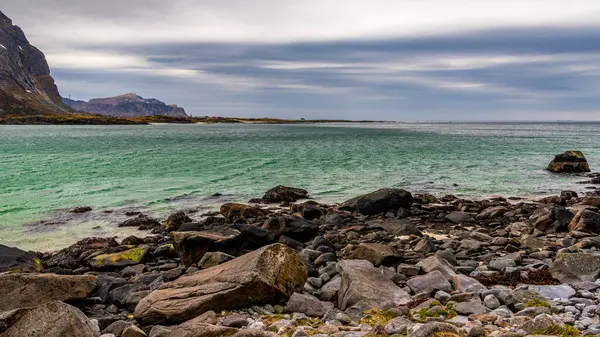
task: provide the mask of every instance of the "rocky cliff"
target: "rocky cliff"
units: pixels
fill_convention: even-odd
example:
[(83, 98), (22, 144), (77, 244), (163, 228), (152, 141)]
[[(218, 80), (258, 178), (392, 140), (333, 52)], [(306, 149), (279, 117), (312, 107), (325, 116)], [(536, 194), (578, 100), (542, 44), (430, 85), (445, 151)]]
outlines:
[(77, 102), (63, 97), (63, 103), (74, 109), (91, 113), (105, 115), (123, 117), (154, 116), (188, 117), (184, 109), (175, 105), (168, 105), (156, 99), (146, 99), (136, 94), (131, 93), (114, 97), (92, 99), (87, 102), (78, 100)]
[(43, 53), (29, 43), (24, 33), (19, 27), (12, 24), (12, 20), (0, 11), (0, 115), (31, 115), (65, 113), (69, 112), (68, 108), (62, 105), (60, 94), (50, 74), (50, 70)]

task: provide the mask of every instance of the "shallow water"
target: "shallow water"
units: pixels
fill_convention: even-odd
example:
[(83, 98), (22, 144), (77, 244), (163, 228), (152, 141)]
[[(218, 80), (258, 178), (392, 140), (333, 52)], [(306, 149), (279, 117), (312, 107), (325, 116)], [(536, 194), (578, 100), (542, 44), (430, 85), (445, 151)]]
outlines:
[[(89, 235), (125, 235), (136, 232), (130, 229), (116, 231), (115, 224), (124, 219), (124, 210), (142, 210), (163, 218), (174, 209), (190, 209), (202, 213), (227, 200), (241, 201), (260, 196), (268, 189), (279, 184), (305, 188), (322, 201), (335, 202), (382, 187), (401, 187), (411, 191), (471, 196), (490, 195), (532, 195), (556, 193), (565, 188), (582, 190), (584, 185), (575, 184), (582, 178), (555, 176), (543, 170), (555, 154), (571, 149), (583, 150), (592, 168), (600, 166), (600, 124), (514, 123), (447, 123), (443, 124), (355, 124), (333, 125), (162, 125), (140, 126), (0, 126), (0, 243), (41, 250), (57, 249)], [(86, 204), (94, 208), (93, 214), (71, 215), (63, 210)], [(53, 219), (55, 223), (39, 224), (43, 219)], [(222, 193), (222, 197), (210, 198), (215, 193)]]

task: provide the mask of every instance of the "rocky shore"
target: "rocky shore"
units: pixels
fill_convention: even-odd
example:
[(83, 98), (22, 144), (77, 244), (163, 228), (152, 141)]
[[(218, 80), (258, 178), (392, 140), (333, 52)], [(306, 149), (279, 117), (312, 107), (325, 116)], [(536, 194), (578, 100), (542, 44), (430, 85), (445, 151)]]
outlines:
[[(382, 189), (332, 206), (311, 201), (307, 191), (279, 186), (247, 204), (228, 203), (199, 222), (192, 221), (183, 211), (173, 214), (164, 223), (145, 215), (134, 215), (120, 225), (152, 230), (153, 236), (129, 237), (118, 243), (114, 238), (88, 238), (55, 253), (34, 253), (0, 245), (0, 336), (202, 337), (207, 336), (409, 336), (413, 337), (482, 336), (506, 337), (529, 336), (600, 336), (598, 293), (600, 286), (600, 197), (593, 191), (582, 197), (571, 191), (536, 201), (513, 198), (474, 200), (412, 193), (399, 189)], [(87, 212), (87, 207), (73, 211)]]

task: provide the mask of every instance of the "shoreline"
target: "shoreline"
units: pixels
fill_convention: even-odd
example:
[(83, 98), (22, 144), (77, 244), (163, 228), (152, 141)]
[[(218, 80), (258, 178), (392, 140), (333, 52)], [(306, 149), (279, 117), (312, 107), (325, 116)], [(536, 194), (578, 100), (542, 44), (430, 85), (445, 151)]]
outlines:
[[(188, 212), (174, 212), (163, 222), (144, 214), (132, 213), (118, 226), (138, 230), (135, 234), (118, 241), (110, 237), (88, 237), (64, 249), (43, 253), (26, 252), (0, 245), (0, 257), (5, 257), (0, 276), (0, 295), (10, 293), (0, 311), (31, 305), (24, 310), (43, 310), (47, 305), (58, 306), (68, 314), (77, 309), (85, 316), (69, 321), (70, 329), (96, 329), (97, 333), (81, 334), (91, 337), (100, 333), (128, 336), (127, 329), (141, 332), (136, 336), (165, 336), (192, 327), (199, 337), (207, 330), (230, 336), (288, 336), (309, 332), (314, 335), (337, 336), (343, 331), (361, 337), (383, 330), (388, 335), (431, 336), (417, 333), (437, 328), (453, 335), (499, 336), (521, 330), (528, 334), (575, 337), (600, 331), (600, 325), (591, 319), (597, 309), (600, 284), (600, 256), (597, 251), (600, 196), (581, 196), (569, 191), (540, 200), (474, 199), (411, 193), (401, 189), (383, 188), (331, 206), (312, 200), (306, 190), (278, 186), (245, 204), (223, 203), (217, 211), (192, 218)], [(92, 210), (81, 207), (70, 211), (84, 215)], [(39, 290), (54, 285), (50, 293)], [(47, 323), (47, 317), (37, 317), (37, 321)]]

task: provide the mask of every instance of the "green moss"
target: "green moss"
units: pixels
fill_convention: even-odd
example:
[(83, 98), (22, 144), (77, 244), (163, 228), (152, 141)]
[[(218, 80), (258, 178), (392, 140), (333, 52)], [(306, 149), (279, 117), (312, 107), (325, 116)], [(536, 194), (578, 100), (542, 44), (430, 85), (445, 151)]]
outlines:
[(261, 321), (263, 323), (268, 327), (272, 325), (274, 323), (280, 320), (286, 319), (284, 315), (282, 314), (277, 314), (273, 315), (266, 315), (262, 316)]
[[(442, 317), (445, 319), (449, 319), (457, 316), (457, 312), (454, 309), (453, 305), (449, 304), (446, 306), (442, 306), (439, 301), (434, 301), (429, 308), (423, 308), (418, 311), (412, 311), (412, 320), (419, 323), (425, 323), (428, 317)], [(437, 306), (442, 307), (437, 310), (433, 311), (429, 310)]]
[(529, 300), (526, 305), (526, 307), (546, 307), (550, 309), (551, 309), (551, 305), (547, 302), (539, 298), (536, 298)]
[(363, 317), (360, 321), (361, 324), (365, 324), (371, 326), (384, 325), (390, 320), (395, 317), (393, 315), (380, 309), (370, 309), (363, 312)]
[(319, 318), (307, 318), (305, 319), (300, 319), (296, 321), (299, 326), (309, 326), (316, 329), (324, 324), (323, 323)]
[(580, 331), (574, 327), (570, 325), (565, 324), (564, 326), (555, 325), (545, 329), (541, 329), (537, 330), (532, 333), (534, 335), (550, 335), (562, 337), (576, 337), (581, 336)]
[(96, 266), (102, 266), (119, 265), (119, 262), (124, 261), (131, 261), (131, 263), (125, 263), (128, 264), (136, 264), (141, 262), (146, 252), (147, 251), (145, 247), (139, 247), (116, 253), (99, 255), (94, 258)]

